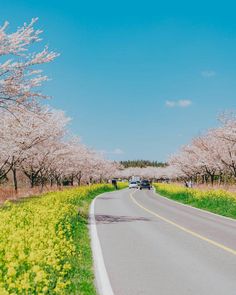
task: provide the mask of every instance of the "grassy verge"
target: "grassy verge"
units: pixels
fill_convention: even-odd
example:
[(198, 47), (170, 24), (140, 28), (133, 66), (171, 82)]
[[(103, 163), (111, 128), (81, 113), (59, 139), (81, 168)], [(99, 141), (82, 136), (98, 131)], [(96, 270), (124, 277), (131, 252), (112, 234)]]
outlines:
[(89, 187), (82, 187), (59, 192), (55, 192), (46, 194), (41, 197), (33, 197), (14, 204), (8, 201), (0, 209), (0, 233), (0, 295), (15, 294), (90, 294), (97, 294), (93, 284), (94, 280), (92, 265), (92, 259), (88, 229), (88, 211), (90, 203), (95, 196), (101, 193), (113, 190), (112, 185), (93, 185)]
[(215, 190), (201, 191), (197, 189), (192, 189), (183, 187), (179, 185), (165, 184), (155, 184), (155, 187), (158, 193), (161, 195), (182, 203), (186, 204), (212, 212), (221, 215), (229, 217), (236, 219), (236, 194), (222, 190)]

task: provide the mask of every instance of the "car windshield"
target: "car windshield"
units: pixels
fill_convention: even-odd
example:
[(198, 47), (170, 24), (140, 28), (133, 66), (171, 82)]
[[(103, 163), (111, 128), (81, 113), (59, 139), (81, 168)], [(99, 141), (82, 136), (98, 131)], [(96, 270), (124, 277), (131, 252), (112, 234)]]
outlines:
[(136, 182), (131, 182), (131, 184), (136, 184)]

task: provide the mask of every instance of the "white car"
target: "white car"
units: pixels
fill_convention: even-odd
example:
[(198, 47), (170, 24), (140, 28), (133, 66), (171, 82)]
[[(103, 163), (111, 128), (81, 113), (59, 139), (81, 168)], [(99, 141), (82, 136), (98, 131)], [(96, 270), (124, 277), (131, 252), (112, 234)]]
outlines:
[(138, 188), (139, 187), (138, 182), (134, 181), (131, 181), (129, 184), (129, 189), (134, 188)]

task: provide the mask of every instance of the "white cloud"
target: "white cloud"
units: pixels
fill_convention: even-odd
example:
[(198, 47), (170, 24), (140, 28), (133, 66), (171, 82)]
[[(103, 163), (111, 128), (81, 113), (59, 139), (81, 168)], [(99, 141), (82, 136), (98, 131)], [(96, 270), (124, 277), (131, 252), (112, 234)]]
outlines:
[(212, 70), (205, 70), (201, 72), (202, 77), (206, 78), (210, 78), (216, 76), (216, 72)]
[(166, 104), (167, 107), (175, 107), (176, 106), (176, 102), (175, 101), (171, 101), (167, 100), (165, 104)]
[(192, 103), (192, 101), (190, 100), (179, 100), (178, 102), (178, 106), (183, 107), (187, 107), (191, 105)]
[(174, 101), (167, 100), (165, 103), (166, 106), (170, 108), (177, 107), (185, 108), (190, 106), (192, 103), (192, 101), (190, 100), (185, 99), (185, 100), (183, 99), (181, 100), (172, 100)]

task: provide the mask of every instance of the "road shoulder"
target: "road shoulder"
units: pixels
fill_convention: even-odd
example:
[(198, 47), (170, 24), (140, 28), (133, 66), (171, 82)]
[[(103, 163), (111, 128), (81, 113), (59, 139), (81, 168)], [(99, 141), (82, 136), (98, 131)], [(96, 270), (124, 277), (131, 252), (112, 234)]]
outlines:
[(95, 279), (96, 286), (99, 294), (104, 295), (114, 295), (110, 282), (105, 265), (102, 251), (101, 246), (98, 235), (96, 222), (95, 213), (95, 205), (96, 199), (102, 196), (104, 196), (109, 193), (103, 193), (95, 198), (92, 202), (90, 206), (90, 211), (89, 215), (90, 219), (90, 231), (91, 243), (93, 258), (94, 263)]

